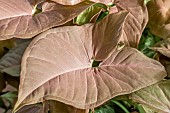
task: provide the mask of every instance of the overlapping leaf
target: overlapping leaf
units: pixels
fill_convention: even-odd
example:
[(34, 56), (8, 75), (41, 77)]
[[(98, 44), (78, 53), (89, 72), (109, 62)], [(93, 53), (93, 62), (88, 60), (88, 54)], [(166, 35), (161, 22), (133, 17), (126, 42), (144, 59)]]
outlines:
[(159, 37), (155, 36), (151, 33), (149, 29), (145, 29), (140, 40), (140, 41), (138, 48), (139, 52), (140, 51), (147, 56), (151, 58), (153, 58), (153, 57), (155, 54), (157, 52), (149, 48), (155, 45), (156, 43), (161, 41), (161, 39)]
[(123, 36), (124, 35), (122, 40), (126, 45), (137, 48), (138, 44), (139, 44), (140, 38), (145, 27), (148, 21), (148, 14), (147, 9), (145, 5), (143, 0), (115, 0), (114, 2), (120, 11), (121, 10), (123, 9), (128, 11), (129, 13), (129, 14), (126, 20), (125, 19), (126, 23), (125, 21)]
[(15, 45), (13, 40), (3, 40), (5, 41), (0, 41), (0, 58), (6, 53), (7, 53), (9, 49), (13, 48)]
[[(87, 0), (50, 0), (64, 5), (74, 5), (79, 3), (83, 1), (89, 1)], [(114, 0), (89, 0), (91, 1), (99, 3), (109, 4), (114, 2)]]
[(169, 96), (170, 92), (170, 80), (166, 80), (162, 81), (156, 84), (145, 88), (131, 94), (131, 98), (137, 102), (144, 104), (144, 106), (151, 108), (151, 109), (157, 113), (169, 113), (170, 111), (170, 94)]
[(169, 58), (165, 56), (161, 55), (159, 58), (159, 60), (164, 66), (168, 75), (168, 78), (170, 78), (170, 58)]
[[(59, 27), (55, 29), (48, 30), (48, 31), (41, 34), (34, 39), (27, 49), (24, 55), (22, 62), (21, 80), (19, 92), (19, 97), (14, 109), (16, 111), (24, 105), (31, 104), (44, 101), (45, 100), (56, 100), (73, 106), (80, 109), (93, 108), (98, 106), (102, 104), (106, 101), (118, 95), (125, 94), (132, 92), (147, 86), (155, 83), (163, 79), (166, 75), (164, 67), (158, 62), (154, 60), (148, 58), (139, 52), (135, 49), (129, 47), (125, 47), (122, 49), (117, 49), (117, 45), (119, 40), (122, 36), (124, 21), (129, 13), (123, 11), (116, 14), (109, 15), (103, 20), (97, 24), (88, 24), (81, 26), (73, 26)], [(99, 67), (91, 67), (94, 62), (98, 62)]]
[(87, 110), (78, 109), (73, 107), (57, 101), (53, 101), (51, 100), (47, 102), (50, 102), (48, 103), (49, 105), (49, 109), (50, 113), (89, 113), (88, 110), (89, 112), (88, 108)]
[(45, 112), (44, 111), (44, 107), (41, 105), (37, 105), (39, 104), (35, 105), (28, 105), (20, 109), (17, 113), (47, 113)]
[(147, 4), (149, 16), (149, 20), (148, 25), (152, 33), (162, 38), (166, 38), (170, 36), (170, 0), (152, 0)]
[[(26, 41), (28, 42), (25, 42), (13, 48), (0, 59), (0, 79), (1, 83), (0, 87), (3, 87), (1, 88), (0, 89), (3, 89), (4, 87), (4, 85), (6, 81), (13, 86), (17, 88), (18, 88), (19, 82), (18, 78), (15, 77), (19, 77), (20, 73), (20, 69), (21, 61), (22, 56), (26, 48), (30, 42), (31, 41)], [(2, 73), (6, 73), (9, 75), (4, 75), (3, 77)], [(11, 77), (12, 75), (14, 77)], [(9, 76), (10, 74), (11, 76)]]
[[(118, 7), (119, 11), (123, 9), (128, 11), (129, 13), (129, 14), (125, 21), (126, 21), (124, 27), (124, 32), (122, 34), (124, 35), (122, 39), (120, 40), (124, 43), (129, 46), (136, 47), (136, 49), (138, 45), (140, 40), (140, 37), (148, 21), (148, 14), (147, 9), (145, 5), (143, 0), (110, 0), (93, 0), (91, 1), (101, 3), (108, 4), (112, 3), (116, 4), (116, 6), (117, 8), (114, 8), (115, 9), (111, 12), (117, 12), (117, 10)], [(52, 0), (54, 1), (63, 4), (68, 5), (75, 4), (80, 2), (83, 0)]]
[(107, 6), (103, 4), (97, 3), (91, 6), (85, 10), (79, 15), (76, 17), (75, 22), (76, 24), (81, 25), (88, 23), (90, 23), (93, 19), (97, 18), (102, 11), (106, 11), (107, 10)]
[[(28, 42), (26, 42), (17, 46), (17, 47), (12, 48), (11, 50), (0, 59), (0, 71), (2, 72), (11, 73), (11, 76), (12, 75), (17, 76), (19, 75), (15, 75), (20, 72), (16, 72), (18, 71), (20, 71), (15, 67), (20, 67), (22, 56), (23, 55), (26, 48), (30, 42), (29, 40)], [(13, 75), (11, 71), (12, 71), (13, 71), (16, 73), (14, 74)], [(15, 70), (16, 69), (18, 70)]]
[(79, 4), (72, 6), (65, 6), (60, 4), (54, 3), (51, 4), (55, 4), (55, 8), (54, 8), (51, 10), (42, 9), (44, 10), (42, 12), (35, 15), (31, 12), (35, 12), (33, 7), (28, 0), (16, 0), (18, 1), (10, 0), (0, 0), (0, 40), (3, 40), (14, 37), (21, 38), (31, 38), (36, 35), (52, 27), (61, 25), (71, 20), (81, 13), (84, 10), (92, 4), (91, 2), (83, 2)]
[(168, 39), (165, 39), (158, 43), (153, 47), (150, 48), (152, 49), (159, 52), (164, 55), (170, 58), (170, 38), (166, 38)]

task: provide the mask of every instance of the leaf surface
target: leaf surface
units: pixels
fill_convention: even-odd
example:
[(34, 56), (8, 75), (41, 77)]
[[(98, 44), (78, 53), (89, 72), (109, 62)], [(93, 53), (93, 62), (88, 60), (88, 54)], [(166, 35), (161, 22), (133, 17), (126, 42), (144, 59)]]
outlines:
[(49, 102), (49, 107), (50, 113), (89, 113), (88, 110), (89, 112), (88, 108), (87, 110), (78, 109), (73, 107), (57, 101), (53, 101), (51, 100), (47, 102)]
[(164, 66), (168, 75), (167, 77), (170, 78), (170, 58), (169, 58), (165, 56), (161, 55), (159, 58), (159, 60)]
[(97, 3), (93, 5), (88, 8), (81, 13), (79, 13), (81, 14), (76, 17), (75, 22), (76, 24), (81, 25), (91, 22), (95, 17), (96, 19), (96, 15), (98, 18), (98, 15), (102, 12), (100, 11), (104, 10), (102, 11), (107, 10), (107, 6), (103, 4)]
[(145, 29), (140, 40), (140, 41), (138, 48), (139, 52), (140, 51), (147, 56), (151, 58), (153, 58), (154, 54), (155, 56), (156, 51), (152, 50), (151, 47), (155, 45), (155, 44), (160, 41), (162, 40), (158, 37), (152, 34), (149, 30), (150, 29)]
[(121, 39), (123, 43), (124, 43), (129, 46), (136, 48), (137, 48), (138, 45), (143, 31), (148, 21), (148, 14), (147, 9), (145, 5), (143, 0), (115, 0), (114, 2), (116, 5), (119, 11), (123, 9), (129, 12), (129, 14), (126, 19), (125, 22), (126, 20), (124, 27), (123, 35), (124, 35), (122, 39)]
[(17, 112), (15, 113), (47, 113), (43, 111), (43, 106), (41, 105), (28, 105), (26, 106), (25, 106), (22, 108)]
[(168, 0), (150, 0), (152, 1), (148, 2), (147, 6), (149, 15), (149, 19), (148, 26), (151, 31), (153, 34), (162, 38), (166, 38), (170, 37), (170, 1)]
[(170, 59), (170, 38), (166, 38), (168, 39), (165, 39), (160, 42), (158, 42), (158, 43), (154, 45), (155, 46), (150, 48), (152, 49), (159, 52), (165, 56), (169, 57)]
[(55, 26), (59, 26), (71, 20), (81, 13), (84, 10), (92, 4), (91, 2), (83, 2), (79, 4), (72, 6), (65, 6), (60, 4), (48, 2), (44, 3), (46, 4), (54, 4), (52, 5), (56, 7), (51, 9), (53, 10), (49, 10), (43, 9), (42, 13), (35, 14), (31, 13), (34, 12), (34, 8), (32, 6), (28, 1), (29, 0), (19, 0), (15, 1), (11, 0), (0, 0), (0, 40), (3, 40), (8, 39), (13, 37), (22, 38), (31, 38), (36, 35), (46, 30)]
[[(64, 5), (74, 5), (79, 3), (83, 1), (89, 1), (87, 0), (50, 0)], [(94, 2), (107, 4), (113, 3), (114, 0), (89, 0)]]
[(13, 48), (15, 44), (14, 45), (14, 40), (10, 39), (12, 40), (6, 40), (0, 41), (0, 60), (1, 58), (1, 57), (5, 55), (8, 51), (9, 49)]
[(170, 94), (169, 96), (170, 92), (170, 80), (164, 80), (154, 85), (146, 87), (147, 88), (142, 89), (131, 94), (130, 98), (139, 103), (145, 104), (143, 105), (150, 108), (151, 108), (157, 113), (169, 113), (170, 111)]
[[(121, 12), (116, 14), (110, 15), (97, 24), (88, 24), (81, 26), (70, 26), (60, 27), (46, 31), (35, 38), (31, 43), (27, 49), (23, 57), (22, 63), (21, 76), (21, 81), (19, 91), (19, 97), (14, 109), (16, 111), (24, 105), (31, 104), (44, 101), (45, 100), (56, 100), (75, 107), (81, 109), (87, 109), (96, 107), (102, 104), (108, 100), (116, 96), (133, 92), (147, 86), (155, 83), (163, 79), (166, 75), (164, 67), (158, 62), (154, 60), (148, 58), (141, 53), (137, 50), (129, 47), (125, 47), (121, 49), (117, 49), (117, 44), (121, 38), (122, 22), (126, 18), (127, 12)], [(92, 67), (93, 61), (99, 62), (98, 67)], [(114, 21), (109, 21), (114, 19)]]
[(24, 42), (24, 43), (17, 46), (13, 48), (0, 59), (0, 71), (3, 72), (11, 73), (12, 75), (12, 73), (8, 71), (12, 71), (12, 69), (14, 73), (15, 71), (15, 74), (13, 75), (19, 76), (17, 75), (16, 75), (18, 68), (17, 70), (13, 70), (15, 68), (21, 64), (21, 60), (23, 55), (26, 48), (30, 42), (31, 41), (26, 41), (28, 42)]

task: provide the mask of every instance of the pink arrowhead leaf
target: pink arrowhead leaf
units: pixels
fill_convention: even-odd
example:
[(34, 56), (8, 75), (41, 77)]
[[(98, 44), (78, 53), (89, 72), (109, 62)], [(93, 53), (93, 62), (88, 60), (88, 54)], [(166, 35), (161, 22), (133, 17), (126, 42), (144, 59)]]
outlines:
[(60, 4), (54, 3), (53, 4), (55, 5), (55, 9), (49, 10), (43, 9), (43, 12), (34, 15), (33, 13), (32, 13), (34, 9), (32, 5), (30, 4), (28, 0), (15, 0), (17, 1), (11, 0), (0, 0), (0, 40), (3, 40), (8, 39), (13, 37), (22, 38), (31, 38), (36, 35), (46, 30), (55, 26), (59, 26), (71, 20), (81, 13), (84, 10), (92, 4), (91, 2), (83, 2), (79, 4), (72, 6), (65, 6)]
[(148, 26), (151, 31), (153, 34), (165, 39), (166, 38), (170, 37), (170, 0), (151, 0), (147, 5), (148, 8), (149, 18)]
[(14, 109), (15, 112), (20, 108), (25, 105), (32, 104), (46, 100), (56, 100), (75, 107), (81, 109), (87, 109), (96, 107), (102, 104), (108, 100), (118, 95), (127, 94), (135, 91), (147, 86), (155, 83), (163, 79), (166, 75), (164, 67), (158, 62), (154, 60), (148, 58), (141, 53), (135, 49), (128, 47), (118, 49), (116, 45), (119, 41), (119, 39), (124, 35), (121, 35), (123, 27), (122, 28), (123, 22), (129, 13), (126, 12), (122, 12), (108, 16), (98, 24), (88, 24), (81, 26), (70, 26), (60, 27), (46, 31), (35, 38), (31, 43), (27, 49), (23, 57), (22, 64), (21, 77), (21, 81), (19, 91), (19, 97)]
[(140, 38), (145, 27), (148, 21), (148, 14), (147, 9), (145, 5), (143, 0), (115, 0), (114, 2), (120, 11), (121, 10), (123, 9), (129, 12), (129, 14), (126, 20), (124, 21), (126, 21), (124, 27), (123, 35), (125, 35), (122, 40), (126, 45), (137, 48), (138, 44), (139, 44)]
[[(111, 8), (111, 13), (113, 12), (117, 12), (117, 7), (120, 10), (118, 11), (125, 10), (130, 13), (129, 14), (125, 21), (126, 21), (124, 26), (124, 30), (122, 34), (125, 35), (121, 40), (123, 42), (127, 45), (133, 47), (137, 48), (138, 45), (140, 40), (141, 35), (148, 21), (148, 14), (147, 9), (145, 5), (143, 0), (91, 0), (94, 2), (98, 2), (108, 4), (108, 3), (112, 3), (116, 4), (116, 8)], [(72, 5), (80, 2), (84, 0), (52, 0), (58, 3), (64, 4), (67, 5)]]

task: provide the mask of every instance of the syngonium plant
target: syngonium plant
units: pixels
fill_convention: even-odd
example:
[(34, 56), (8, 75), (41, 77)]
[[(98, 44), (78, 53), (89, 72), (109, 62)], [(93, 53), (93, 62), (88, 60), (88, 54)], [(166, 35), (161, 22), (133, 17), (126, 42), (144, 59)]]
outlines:
[[(14, 112), (21, 113), (25, 112), (30, 113), (46, 113), (50, 110), (50, 113), (88, 113), (90, 109), (96, 108), (102, 105), (109, 100), (120, 95), (129, 94), (129, 98), (133, 99), (138, 102), (144, 104), (144, 109), (157, 108), (159, 104), (155, 103), (150, 98), (150, 103), (140, 96), (146, 89), (150, 95), (154, 92), (149, 92), (150, 88), (160, 86), (157, 93), (161, 92), (162, 88), (161, 84), (165, 84), (165, 94), (166, 96), (168, 91), (166, 88), (169, 83), (169, 80), (162, 81), (167, 75), (165, 68), (161, 63), (153, 59), (149, 58), (135, 48), (138, 47), (142, 33), (148, 21), (148, 15), (147, 8), (143, 0), (93, 0), (91, 1), (85, 0), (17, 0), (17, 1), (11, 0), (0, 0), (0, 9), (6, 9), (4, 10), (0, 10), (0, 40), (5, 40), (13, 38), (23, 38), (21, 39), (34, 38), (26, 42), (25, 42), (10, 50), (0, 61), (0, 71), (18, 77), (20, 72), (20, 82), (19, 86), (18, 99), (14, 107)], [(161, 53), (167, 57), (169, 57), (169, 53), (164, 51), (165, 49), (160, 50), (159, 46), (163, 41), (150, 48)], [(162, 107), (159, 110), (166, 113), (168, 107), (164, 112)], [(169, 107), (169, 99), (166, 103)], [(163, 100), (169, 97), (162, 97)], [(43, 103), (43, 106), (40, 104), (35, 103)], [(140, 98), (144, 99), (142, 102)], [(169, 45), (167, 49), (169, 50)]]

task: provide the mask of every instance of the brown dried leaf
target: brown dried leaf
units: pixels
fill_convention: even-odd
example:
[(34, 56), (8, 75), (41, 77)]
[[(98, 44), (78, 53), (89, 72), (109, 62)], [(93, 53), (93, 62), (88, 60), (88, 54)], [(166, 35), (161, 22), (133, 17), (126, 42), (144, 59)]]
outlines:
[(170, 0), (151, 0), (147, 5), (148, 8), (149, 18), (148, 26), (153, 34), (165, 39), (166, 38), (170, 37)]
[(92, 4), (91, 2), (83, 2), (79, 4), (72, 6), (65, 6), (60, 4), (54, 3), (53, 3), (55, 7), (50, 10), (44, 10), (42, 11), (44, 12), (33, 15), (32, 13), (34, 9), (33, 8), (28, 1), (29, 0), (19, 0), (15, 1), (11, 0), (1, 0), (0, 3), (0, 40), (3, 40), (8, 39), (13, 37), (22, 38), (31, 38), (36, 35), (46, 30), (55, 26), (59, 26), (66, 23), (74, 18), (78, 15), (84, 10)]
[[(135, 49), (129, 47), (125, 47), (122, 49), (114, 49), (116, 48), (114, 44), (119, 43), (118, 42), (121, 37), (122, 21), (126, 18), (127, 12), (119, 13), (107, 16), (104, 20), (97, 24), (88, 24), (81, 26), (70, 26), (60, 27), (53, 29), (47, 31), (36, 37), (29, 46), (26, 51), (23, 58), (22, 63), (21, 79), (18, 100), (15, 106), (14, 110), (16, 111), (23, 106), (27, 104), (31, 104), (44, 101), (45, 100), (56, 100), (73, 106), (80, 109), (87, 109), (96, 107), (102, 104), (106, 101), (118, 95), (127, 94), (135, 91), (147, 86), (155, 83), (163, 79), (166, 75), (164, 67), (158, 62), (154, 60), (148, 58), (144, 55)], [(94, 61), (99, 61), (100, 59), (101, 62), (98, 67), (92, 67)], [(106, 36), (102, 35), (107, 33), (109, 33)], [(93, 35), (96, 34), (100, 33), (101, 35)], [(97, 44), (99, 40), (101, 44)], [(110, 23), (109, 26), (106, 24)], [(108, 51), (103, 51), (108, 49)]]

